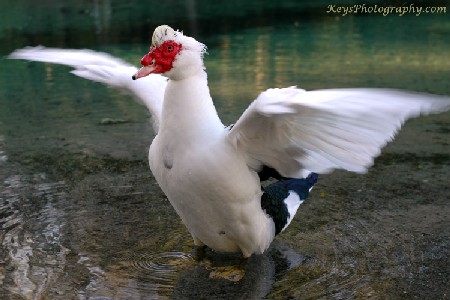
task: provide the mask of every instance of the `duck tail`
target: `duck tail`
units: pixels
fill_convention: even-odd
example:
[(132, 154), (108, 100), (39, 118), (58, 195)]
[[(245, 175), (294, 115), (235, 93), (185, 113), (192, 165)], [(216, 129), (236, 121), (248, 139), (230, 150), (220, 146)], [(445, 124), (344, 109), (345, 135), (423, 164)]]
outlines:
[(264, 192), (261, 199), (261, 207), (272, 219), (275, 224), (275, 234), (282, 232), (289, 224), (292, 220), (298, 208), (308, 196), (313, 187), (316, 183), (319, 175), (315, 173), (311, 173), (305, 178), (300, 179), (294, 178), (285, 178), (264, 188)]

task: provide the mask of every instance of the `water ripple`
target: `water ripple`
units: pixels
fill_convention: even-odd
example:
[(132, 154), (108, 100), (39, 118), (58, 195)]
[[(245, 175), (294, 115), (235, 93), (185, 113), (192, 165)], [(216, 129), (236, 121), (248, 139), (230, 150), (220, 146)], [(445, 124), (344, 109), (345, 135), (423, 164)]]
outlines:
[(182, 252), (163, 252), (161, 253), (145, 253), (134, 256), (126, 260), (126, 263), (130, 266), (141, 271), (146, 271), (151, 278), (161, 283), (172, 284), (176, 281), (177, 275), (180, 271), (184, 270), (194, 265), (195, 261), (192, 256)]
[(5, 268), (2, 272), (3, 276), (0, 276), (0, 284), (5, 287), (4, 292), (14, 298), (18, 296), (27, 299), (39, 298), (57, 279), (62, 273), (66, 263), (66, 255), (68, 251), (61, 243), (62, 234), (61, 230), (64, 225), (63, 213), (55, 207), (54, 201), (60, 200), (65, 195), (61, 191), (65, 182), (49, 182), (45, 174), (39, 173), (32, 175), (12, 175), (5, 178), (0, 184), (0, 223), (2, 231), (0, 233), (1, 249), (0, 260), (4, 262)]

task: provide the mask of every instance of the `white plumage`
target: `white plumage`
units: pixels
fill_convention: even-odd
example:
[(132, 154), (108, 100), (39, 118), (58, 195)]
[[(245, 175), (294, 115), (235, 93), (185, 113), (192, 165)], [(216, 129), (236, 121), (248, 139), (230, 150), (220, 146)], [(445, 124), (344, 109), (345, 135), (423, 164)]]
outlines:
[(335, 169), (344, 169), (349, 171), (363, 173), (373, 164), (374, 158), (380, 154), (381, 148), (394, 138), (395, 134), (407, 118), (416, 117), (422, 114), (443, 112), (449, 108), (448, 98), (434, 95), (402, 92), (397, 90), (377, 89), (342, 89), (306, 91), (292, 87), (281, 89), (270, 89), (260, 94), (234, 126), (229, 135), (230, 142), (248, 153), (253, 160), (254, 169), (261, 165), (270, 165), (286, 177), (304, 177), (308, 172), (328, 173)]
[[(281, 89), (270, 89), (260, 94), (231, 129), (225, 128), (218, 116), (210, 96), (203, 64), (204, 45), (165, 25), (155, 29), (151, 51), (142, 59), (143, 67), (139, 70), (112, 56), (87, 50), (64, 50), (39, 47), (19, 50), (11, 54), (10, 58), (58, 63), (75, 67), (73, 74), (130, 92), (149, 108), (155, 123), (156, 136), (149, 150), (150, 168), (162, 189), (192, 235), (196, 245), (206, 245), (218, 251), (241, 251), (246, 258), (254, 253), (262, 253), (269, 246), (275, 235), (276, 219), (260, 206), (263, 193), (257, 172), (265, 166), (271, 167), (285, 177), (302, 178), (311, 173), (328, 173), (337, 168), (362, 173), (370, 167), (383, 146), (392, 139), (406, 119), (424, 114), (437, 113), (450, 109), (450, 97), (377, 89), (343, 89), (308, 91), (292, 87)], [(281, 202), (290, 214), (280, 217), (285, 221), (283, 229), (289, 224), (303, 199), (293, 192), (294, 186), (302, 191), (295, 183), (286, 188), (287, 197)], [(161, 56), (165, 64), (158, 65)], [(315, 182), (310, 181), (308, 192)], [(163, 73), (167, 78), (153, 73)]]
[(14, 51), (7, 57), (11, 59), (21, 59), (66, 65), (75, 68), (70, 72), (80, 77), (105, 84), (111, 87), (117, 88), (125, 92), (134, 96), (138, 103), (145, 105), (149, 110), (152, 116), (155, 133), (157, 133), (159, 125), (165, 89), (167, 84), (167, 78), (161, 75), (153, 74), (138, 81), (131, 80), (131, 76), (137, 71), (137, 68), (122, 60), (105, 53), (98, 52), (86, 49), (81, 50), (48, 48), (40, 46), (35, 47), (28, 47)]

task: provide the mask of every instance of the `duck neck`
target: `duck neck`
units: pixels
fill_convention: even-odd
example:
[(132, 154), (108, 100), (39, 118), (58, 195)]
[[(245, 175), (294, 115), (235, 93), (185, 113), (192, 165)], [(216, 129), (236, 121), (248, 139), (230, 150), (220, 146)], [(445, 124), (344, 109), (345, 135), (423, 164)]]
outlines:
[(171, 138), (186, 142), (195, 142), (199, 139), (210, 138), (222, 131), (224, 127), (218, 116), (211, 97), (208, 86), (206, 72), (202, 70), (195, 75), (179, 80), (169, 80), (165, 93), (162, 111), (161, 126), (159, 132), (163, 135), (167, 134)]

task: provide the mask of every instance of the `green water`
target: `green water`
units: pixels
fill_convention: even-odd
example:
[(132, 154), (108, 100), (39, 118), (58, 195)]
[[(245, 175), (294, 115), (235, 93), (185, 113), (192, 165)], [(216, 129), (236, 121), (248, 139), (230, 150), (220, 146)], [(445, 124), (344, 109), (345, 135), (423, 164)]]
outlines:
[[(292, 223), (265, 255), (253, 257), (244, 264), (245, 276), (238, 283), (212, 277), (213, 267), (239, 264), (238, 257), (222, 257), (208, 251), (206, 264), (194, 263), (191, 238), (153, 178), (147, 166), (147, 149), (154, 135), (148, 113), (127, 95), (71, 75), (67, 67), (2, 59), (0, 65), (0, 299), (215, 299), (292, 299), (446, 299), (449, 295), (450, 220), (449, 191), (449, 113), (410, 121), (368, 174), (359, 176), (341, 171), (323, 177)], [(146, 52), (153, 28), (161, 24), (168, 24), (209, 45), (205, 60), (212, 96), (224, 123), (233, 123), (258, 93), (270, 87), (297, 86), (308, 89), (344, 87), (389, 87), (450, 95), (450, 21), (448, 14), (388, 16), (373, 14), (339, 16), (326, 13), (328, 2), (270, 1), (185, 1), (22, 1), (0, 2), (0, 56), (5, 56), (17, 48), (39, 45), (64, 48), (87, 48), (110, 53), (136, 65)], [(123, 120), (115, 124), (102, 124), (105, 118)]]

